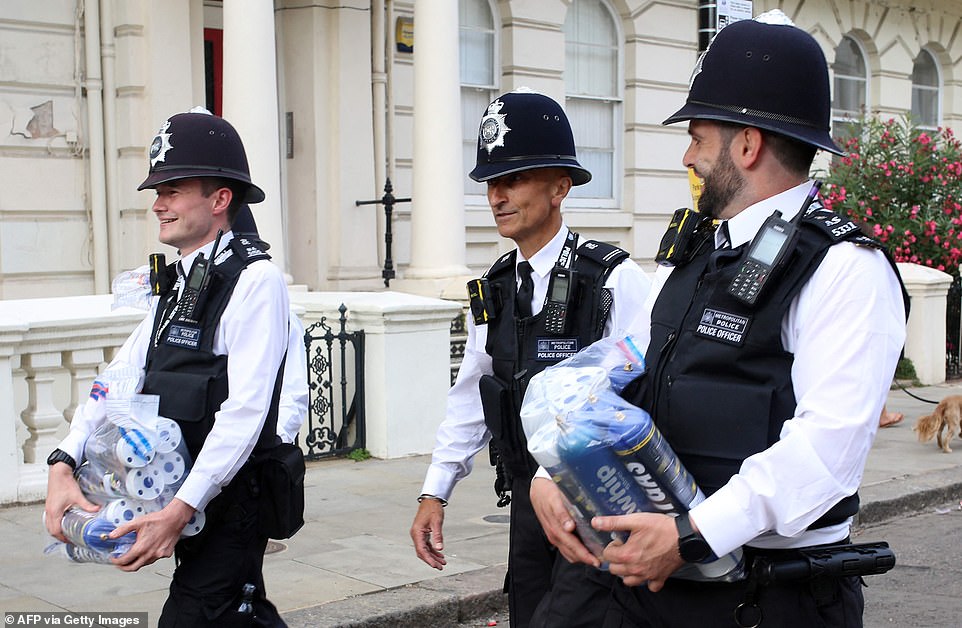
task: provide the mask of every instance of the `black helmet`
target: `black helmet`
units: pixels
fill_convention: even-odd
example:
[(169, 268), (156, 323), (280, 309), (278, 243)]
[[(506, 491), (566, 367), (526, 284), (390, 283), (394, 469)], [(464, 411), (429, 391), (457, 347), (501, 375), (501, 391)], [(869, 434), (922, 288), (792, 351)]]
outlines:
[[(721, 120), (768, 130), (837, 154), (845, 154), (833, 141), (830, 134), (831, 103), (828, 69), (824, 54), (813, 36), (794, 26), (782, 13), (772, 18), (771, 12), (753, 20), (742, 20), (728, 25), (718, 33), (696, 66), (685, 105), (662, 124), (667, 124), (694, 119)], [(783, 24), (769, 23), (764, 20), (784, 18)]]
[(468, 175), (475, 181), (482, 182), (511, 173), (535, 168), (562, 167), (568, 169), (574, 185), (581, 185), (591, 181), (591, 173), (582, 167), (576, 159), (574, 139), (568, 119), (560, 105), (545, 95), (523, 88), (500, 96), (489, 105), (481, 120), (478, 139), (476, 166)]
[(199, 177), (218, 177), (235, 180), (248, 186), (242, 201), (249, 203), (258, 203), (265, 199), (265, 192), (251, 182), (248, 163), (242, 142), (236, 130), (227, 121), (204, 110), (175, 114), (162, 125), (150, 146), (149, 155), (150, 167), (148, 177), (139, 185), (138, 190), (153, 188), (159, 184), (179, 179)]

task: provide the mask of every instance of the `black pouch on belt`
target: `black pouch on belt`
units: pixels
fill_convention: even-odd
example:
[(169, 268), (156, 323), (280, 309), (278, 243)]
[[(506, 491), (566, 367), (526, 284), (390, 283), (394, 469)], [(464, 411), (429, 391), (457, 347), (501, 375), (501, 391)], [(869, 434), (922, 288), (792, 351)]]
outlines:
[(281, 443), (256, 457), (260, 493), (259, 500), (259, 523), (261, 532), (270, 538), (279, 539), (291, 538), (303, 525), (305, 464), (303, 453), (297, 445), (288, 443)]

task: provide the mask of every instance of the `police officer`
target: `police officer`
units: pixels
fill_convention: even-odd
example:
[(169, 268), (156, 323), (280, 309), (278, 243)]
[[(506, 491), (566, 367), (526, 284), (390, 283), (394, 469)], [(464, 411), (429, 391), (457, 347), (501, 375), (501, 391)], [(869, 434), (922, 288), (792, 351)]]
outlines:
[[(120, 526), (113, 536), (136, 532), (136, 544), (113, 562), (123, 571), (135, 571), (175, 552), (177, 564), (159, 623), (162, 628), (241, 625), (284, 626), (274, 606), (266, 599), (262, 572), (263, 554), (268, 538), (258, 530), (258, 485), (252, 456), (274, 445), (282, 364), (287, 343), (289, 302), (284, 277), (255, 238), (234, 236), (229, 227), (241, 204), (264, 201), (264, 192), (251, 181), (244, 147), (235, 129), (221, 117), (195, 111), (170, 116), (151, 143), (149, 173), (138, 189), (156, 190), (152, 211), (159, 222), (159, 241), (177, 248), (181, 259), (168, 267), (169, 286), (155, 302), (151, 312), (121, 347), (111, 365), (143, 368), (146, 372), (143, 393), (160, 395), (160, 414), (177, 421), (194, 464), (175, 497), (165, 508)], [(51, 534), (62, 539), (59, 521), (63, 512), (74, 504), (92, 512), (96, 507), (84, 498), (71, 472), (83, 458), (85, 440), (105, 417), (96, 415), (94, 403), (88, 403), (75, 414), (69, 433), (51, 457), (45, 522)], [(181, 530), (196, 511), (205, 511), (207, 523), (200, 534), (180, 540)], [(207, 263), (210, 277), (199, 292), (184, 279)], [(239, 613), (244, 585), (254, 584), (253, 614)]]
[[(480, 122), (476, 166), (468, 176), (487, 185), (487, 197), (500, 235), (512, 239), (518, 247), (496, 261), (473, 291), (464, 361), (448, 397), (446, 417), (439, 428), (431, 466), (427, 472), (411, 532), (418, 557), (439, 570), (446, 564), (442, 530), (444, 508), (456, 483), (471, 471), (473, 458), (493, 436), (511, 494), (509, 567), (506, 581), (512, 626), (598, 626), (598, 604), (608, 599), (610, 584), (594, 569), (555, 560), (556, 553), (545, 538), (529, 502), (529, 484), (537, 466), (527, 452), (519, 412), (526, 386), (533, 375), (609, 333), (639, 332), (647, 336), (647, 319), (641, 306), (650, 286), (646, 276), (622, 249), (596, 241), (581, 241), (563, 222), (560, 206), (573, 185), (586, 184), (592, 176), (576, 159), (572, 131), (563, 109), (549, 97), (523, 89), (499, 96), (488, 107)], [(532, 616), (543, 597), (544, 601), (533, 621)], [(548, 277), (560, 275), (553, 284)]]
[[(692, 583), (668, 577), (686, 563), (723, 555), (743, 546), (749, 570), (756, 559), (780, 560), (795, 548), (845, 542), (859, 501), (856, 493), (905, 335), (906, 301), (892, 260), (849, 221), (806, 201), (814, 186), (807, 175), (817, 149), (842, 154), (831, 138), (828, 66), (815, 39), (777, 14), (731, 24), (720, 31), (698, 64), (686, 103), (665, 124), (687, 121), (691, 141), (682, 162), (705, 181), (699, 204), (722, 224), (694, 246), (691, 259), (657, 274), (652, 292), (651, 339), (647, 355), (648, 374), (627, 397), (651, 411), (658, 427), (709, 498), (677, 518), (648, 513), (594, 519), (596, 529), (630, 531), (626, 544), (610, 544), (603, 556), (626, 586), (616, 586), (615, 595), (640, 626), (674, 626), (861, 626), (863, 603), (859, 576), (764, 584), (753, 576), (737, 583)], [(576, 558), (581, 549), (572, 543), (564, 552)]]

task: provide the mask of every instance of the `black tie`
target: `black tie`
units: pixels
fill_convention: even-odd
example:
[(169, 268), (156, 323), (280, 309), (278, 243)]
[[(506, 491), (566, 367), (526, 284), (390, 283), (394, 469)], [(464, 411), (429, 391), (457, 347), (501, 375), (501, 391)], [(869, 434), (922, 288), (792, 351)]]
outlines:
[(529, 318), (533, 315), (531, 307), (534, 293), (533, 279), (531, 278), (532, 268), (528, 261), (523, 261), (518, 264), (517, 270), (520, 280), (520, 285), (517, 292), (516, 303), (517, 301), (517, 310), (521, 318)]
[(721, 232), (724, 241), (722, 243), (717, 249), (731, 249), (732, 247), (731, 239), (729, 231), (728, 223), (729, 222), (725, 221), (720, 224), (719, 228)]

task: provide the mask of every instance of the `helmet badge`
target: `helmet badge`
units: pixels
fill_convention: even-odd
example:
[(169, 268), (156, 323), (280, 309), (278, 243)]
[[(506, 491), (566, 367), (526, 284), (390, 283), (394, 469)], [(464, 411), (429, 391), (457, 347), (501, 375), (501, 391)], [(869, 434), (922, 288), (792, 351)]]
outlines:
[(149, 154), (151, 167), (155, 166), (157, 162), (164, 162), (166, 153), (172, 148), (170, 141), (171, 134), (166, 132), (170, 126), (170, 122), (168, 119), (162, 126), (153, 140), (150, 147)]
[(479, 137), (479, 142), (487, 151), (489, 156), (495, 147), (504, 147), (504, 135), (511, 130), (506, 124), (505, 120), (506, 114), (501, 114), (500, 111), (505, 104), (499, 99), (491, 103), (488, 108), (487, 113), (481, 121)]

